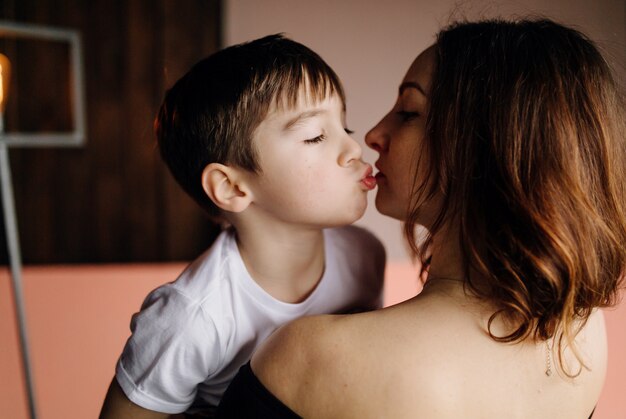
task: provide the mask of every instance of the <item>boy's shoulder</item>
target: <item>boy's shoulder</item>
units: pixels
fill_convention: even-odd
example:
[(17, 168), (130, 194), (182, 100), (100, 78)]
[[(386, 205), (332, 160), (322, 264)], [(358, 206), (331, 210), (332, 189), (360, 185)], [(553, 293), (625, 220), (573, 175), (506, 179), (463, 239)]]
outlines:
[(192, 300), (199, 300), (217, 291), (220, 285), (223, 285), (225, 280), (232, 276), (232, 270), (238, 267), (238, 263), (233, 263), (233, 258), (237, 259), (238, 253), (236, 249), (234, 230), (226, 230), (221, 232), (211, 245), (200, 255), (186, 267), (176, 280), (166, 285), (172, 288), (172, 290), (185, 295)]
[(179, 306), (181, 311), (196, 310), (205, 310), (207, 305), (225, 306), (225, 302), (222, 295), (229, 290), (222, 290), (223, 286), (228, 286), (228, 280), (238, 273), (231, 271), (238, 266), (237, 262), (233, 263), (232, 258), (236, 258), (232, 250), (234, 235), (233, 231), (223, 231), (215, 240), (212, 245), (186, 267), (174, 281), (159, 286), (149, 293), (145, 299), (143, 306), (153, 303), (158, 300), (165, 302), (172, 307)]
[(230, 261), (229, 241), (233, 240), (233, 233), (225, 231), (221, 233), (211, 246), (201, 255), (188, 265), (174, 281), (164, 284), (151, 291), (145, 298), (138, 313), (134, 313), (131, 323), (131, 330), (143, 331), (147, 335), (153, 334), (198, 335), (195, 331), (201, 330), (211, 335), (224, 335), (232, 332), (229, 323), (221, 320), (225, 318), (232, 318), (236, 309), (232, 301), (232, 288), (229, 282), (235, 274), (230, 267), (237, 264)]

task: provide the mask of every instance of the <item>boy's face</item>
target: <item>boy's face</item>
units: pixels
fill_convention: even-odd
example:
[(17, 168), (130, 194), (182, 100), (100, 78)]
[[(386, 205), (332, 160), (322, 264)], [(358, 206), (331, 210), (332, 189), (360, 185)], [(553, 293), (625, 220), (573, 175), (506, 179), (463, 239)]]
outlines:
[(271, 108), (266, 118), (260, 123), (253, 136), (253, 144), (256, 148), (261, 172), (257, 174), (251, 174), (250, 184), (253, 192), (253, 205), (273, 218), (287, 223), (316, 227), (328, 227), (348, 224), (360, 219), (367, 206), (367, 192), (375, 187), (371, 166), (361, 161), (362, 149), (346, 132), (343, 104), (338, 95), (331, 95), (320, 101), (307, 100), (302, 93), (295, 108)]

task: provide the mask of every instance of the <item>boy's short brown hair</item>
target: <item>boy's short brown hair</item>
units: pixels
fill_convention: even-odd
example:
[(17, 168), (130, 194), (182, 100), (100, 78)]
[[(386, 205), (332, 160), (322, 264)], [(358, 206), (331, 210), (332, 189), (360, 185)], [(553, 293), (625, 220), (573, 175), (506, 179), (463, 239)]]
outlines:
[(320, 56), (302, 44), (276, 34), (224, 49), (195, 64), (166, 94), (155, 121), (155, 129), (161, 155), (176, 180), (191, 197), (213, 217), (219, 216), (219, 210), (204, 192), (201, 182), (202, 171), (209, 164), (214, 162), (236, 166), (255, 172), (260, 172), (252, 139), (255, 130), (267, 115), (270, 106), (287, 107), (294, 106), (302, 89), (306, 88), (311, 99), (320, 100), (331, 94), (338, 94), (345, 105), (345, 95), (339, 78)]

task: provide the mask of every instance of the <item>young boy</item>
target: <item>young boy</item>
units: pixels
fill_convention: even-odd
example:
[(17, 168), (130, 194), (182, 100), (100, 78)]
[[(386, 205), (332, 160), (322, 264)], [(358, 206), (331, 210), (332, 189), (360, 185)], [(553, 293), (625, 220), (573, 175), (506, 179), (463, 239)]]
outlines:
[(362, 151), (345, 127), (345, 98), (341, 84), (335, 73), (319, 56), (305, 46), (277, 34), (222, 50), (198, 63), (168, 91), (155, 123), (161, 154), (177, 181), (209, 214), (230, 224), (212, 246), (188, 267), (175, 282), (161, 286), (148, 295), (139, 313), (134, 315), (131, 324), (132, 333), (117, 364), (116, 372), (100, 418), (163, 417), (173, 413), (204, 414), (213, 410), (238, 369), (249, 360), (256, 346), (279, 326), (300, 316), (380, 308), (385, 258), (383, 246), (370, 233), (355, 227), (344, 227), (360, 218), (367, 207), (366, 193), (376, 186), (371, 167), (360, 159)]

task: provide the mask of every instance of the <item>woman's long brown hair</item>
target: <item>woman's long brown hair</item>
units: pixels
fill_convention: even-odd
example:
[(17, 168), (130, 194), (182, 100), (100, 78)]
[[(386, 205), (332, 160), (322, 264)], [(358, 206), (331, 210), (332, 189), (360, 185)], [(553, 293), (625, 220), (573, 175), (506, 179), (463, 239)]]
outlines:
[[(491, 302), (496, 309), (489, 321), (488, 330), (491, 337), (501, 342), (518, 342), (530, 337), (541, 340), (557, 337), (559, 348), (570, 345), (594, 308), (613, 305), (626, 271), (626, 151), (623, 102), (609, 67), (593, 42), (579, 32), (548, 20), (527, 20), (512, 22), (493, 20), (474, 23), (457, 23), (438, 33), (436, 45), (436, 67), (432, 88), (425, 153), (429, 156), (430, 173), (426, 182), (416, 185), (416, 192), (404, 230), (417, 255), (425, 249), (416, 241), (415, 226), (423, 203), (437, 192), (443, 196), (443, 204), (429, 234), (432, 239), (450, 219), (459, 223), (460, 241), (466, 260), (467, 286), (478, 296)], [(511, 333), (495, 337), (490, 326), (497, 316), (503, 316), (512, 326)], [(479, 275), (483, 284), (479, 288), (472, 279)]]

